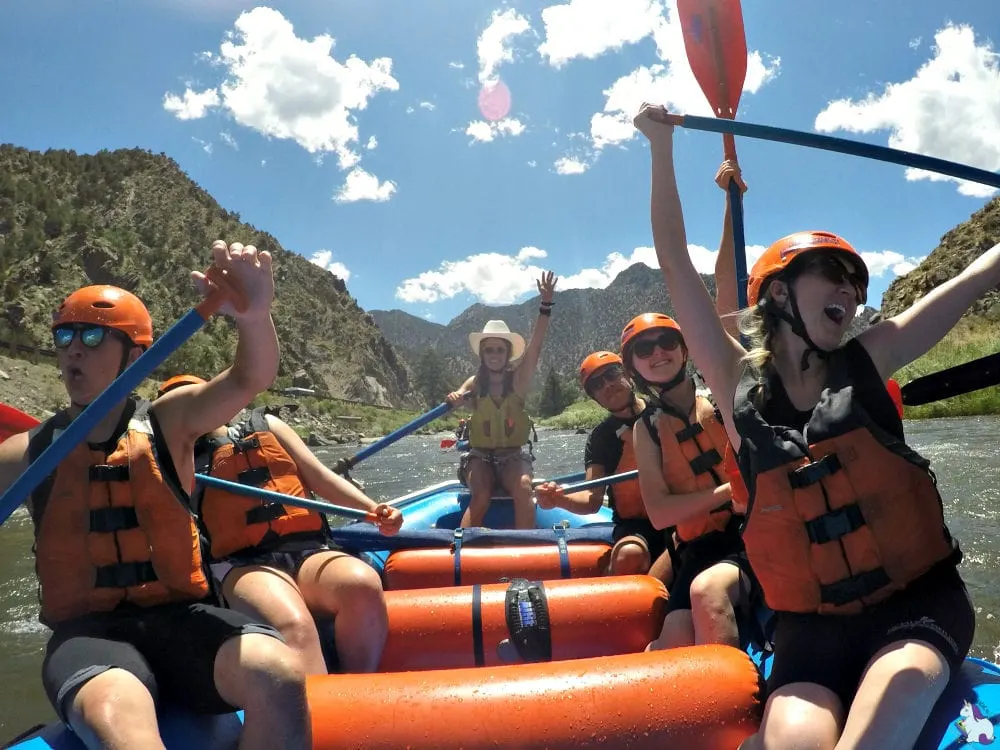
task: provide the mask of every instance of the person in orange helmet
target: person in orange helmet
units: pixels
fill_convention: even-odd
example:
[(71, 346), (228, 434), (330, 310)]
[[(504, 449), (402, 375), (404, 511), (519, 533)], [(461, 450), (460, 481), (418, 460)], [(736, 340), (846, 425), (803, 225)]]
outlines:
[[(255, 499), (198, 484), (190, 495), (207, 534), (211, 552), (209, 565), (227, 606), (251, 616), (258, 617), (278, 629), (300, 657), (307, 674), (326, 674), (335, 666), (338, 672), (375, 672), (388, 634), (388, 615), (380, 576), (371, 566), (331, 545), (326, 518), (318, 512)], [(338, 505), (371, 511), (382, 534), (394, 535), (404, 522), (400, 509), (371, 500), (362, 491), (323, 464), (289, 425), (268, 408), (257, 408), (243, 421), (216, 429), (195, 442), (195, 467), (199, 473), (304, 498), (314, 493)], [(333, 619), (335, 663), (328, 665), (317, 621)], [(194, 375), (178, 375), (161, 384), (159, 396), (205, 381)]]
[[(244, 746), (309, 748), (311, 737), (304, 673), (293, 650), (284, 643), (278, 631), (255, 618), (217, 606), (200, 532), (187, 492), (193, 481), (193, 449), (196, 438), (230, 419), (274, 380), (278, 365), (278, 343), (270, 313), (274, 284), (270, 255), (252, 247), (218, 241), (212, 247), (214, 264), (243, 290), (248, 306), (240, 313), (226, 303), (220, 313), (233, 317), (238, 339), (233, 365), (208, 382), (152, 404), (132, 394), (115, 406), (26, 500), (34, 525), (36, 569), (40, 586), (40, 621), (52, 629), (42, 667), (43, 686), (56, 712), (87, 747), (165, 748), (157, 724), (157, 704), (164, 700), (197, 713), (217, 714), (245, 708)], [(153, 343), (152, 320), (143, 302), (132, 293), (111, 285), (81, 287), (67, 297), (53, 316), (52, 333), (58, 366), (71, 405), (29, 432), (17, 434), (0, 444), (0, 492), (8, 488), (63, 429)], [(194, 280), (206, 294), (211, 285), (203, 274), (194, 273)]]
[[(621, 357), (609, 351), (598, 351), (587, 356), (580, 365), (579, 374), (581, 385), (589, 396), (609, 412), (608, 416), (593, 429), (587, 440), (584, 452), (585, 478), (589, 480), (634, 470), (636, 466), (631, 429), (647, 404), (635, 394), (633, 383), (626, 373)], [(638, 479), (633, 479), (606, 488), (614, 523), (612, 538), (613, 542), (608, 571), (610, 575), (649, 574), (669, 585), (673, 578), (670, 549), (671, 541), (668, 532), (653, 526), (644, 507)], [(566, 495), (560, 484), (548, 481), (535, 488), (536, 502), (543, 509), (560, 508), (582, 515), (594, 513), (603, 505), (605, 486)]]
[(887, 378), (936, 344), (980, 296), (1000, 284), (1000, 243), (982, 253), (966, 269), (898, 314), (844, 341), (849, 324), (867, 296), (868, 270), (860, 253), (844, 238), (827, 231), (800, 231), (776, 240), (753, 265), (747, 284), (748, 309), (740, 325), (752, 344), (749, 352), (717, 322), (688, 253), (684, 222), (673, 169), (673, 128), (663, 107), (644, 104), (634, 124), (650, 140), (652, 159), (651, 221), (656, 252), (674, 307), (689, 334), (691, 351), (716, 397), (747, 489), (743, 541), (768, 606), (775, 612), (773, 663), (762, 727), (742, 748), (912, 747), (932, 709), (970, 649), (975, 629), (975, 611), (957, 567), (962, 555), (945, 522), (941, 499), (927, 461), (906, 444), (900, 416), (886, 388)]

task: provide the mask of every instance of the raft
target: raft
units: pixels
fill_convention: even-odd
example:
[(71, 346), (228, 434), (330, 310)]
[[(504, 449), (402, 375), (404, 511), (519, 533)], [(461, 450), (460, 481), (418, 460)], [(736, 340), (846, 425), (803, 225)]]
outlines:
[[(515, 578), (523, 577), (506, 559), (502, 567), (509, 582), (386, 591), (391, 629), (379, 674), (311, 676), (308, 683), (315, 748), (481, 748), (627, 747), (734, 748), (758, 726), (762, 699), (759, 676), (770, 672), (772, 657), (761, 637), (767, 630), (766, 610), (743, 625), (743, 650), (709, 646), (645, 653), (641, 650), (662, 621), (662, 587), (647, 576), (591, 578), (554, 577), (540, 583), (549, 606), (552, 653), (524, 657), (512, 642), (503, 606)], [(535, 530), (515, 531), (509, 499), (497, 498), (486, 519), (493, 528), (455, 530), (468, 496), (457, 480), (434, 485), (394, 501), (404, 512), (405, 523), (398, 537), (383, 537), (369, 524), (354, 523), (331, 530), (331, 539), (382, 572), (393, 552), (423, 549), (449, 551), (460, 536), (463, 551), (536, 547), (573, 550), (577, 545), (610, 544), (612, 525), (607, 507), (586, 518), (555, 511), (537, 511)], [(967, 745), (966, 734), (978, 731), (987, 739), (1000, 717), (1000, 666), (969, 657), (939, 700), (916, 746), (917, 750), (956, 750)], [(163, 706), (159, 714), (161, 734), (168, 750), (214, 750), (234, 747), (242, 725), (242, 712), (201, 718)], [(7, 747), (29, 750), (83, 750), (83, 745), (59, 722), (29, 732)], [(477, 594), (481, 624), (473, 624)]]

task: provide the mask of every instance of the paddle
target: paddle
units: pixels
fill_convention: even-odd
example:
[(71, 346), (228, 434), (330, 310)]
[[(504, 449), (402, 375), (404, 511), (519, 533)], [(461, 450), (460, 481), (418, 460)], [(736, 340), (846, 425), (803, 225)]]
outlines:
[(901, 388), (902, 400), (905, 405), (914, 406), (925, 404), (1000, 384), (1000, 351), (971, 361), (914, 379)]
[(567, 494), (600, 486), (611, 486), (616, 484), (634, 479), (638, 477), (638, 470), (633, 470), (626, 472), (579, 482), (563, 486), (563, 493)]
[(129, 366), (61, 432), (33, 463), (12, 483), (0, 498), (0, 525), (4, 522), (16, 508), (69, 454), (110, 411), (113, 407), (124, 399), (150, 374), (207, 322), (210, 317), (227, 301), (231, 301), (238, 311), (245, 310), (247, 305), (243, 292), (235, 286), (234, 281), (213, 265), (205, 272), (214, 288), (208, 296), (184, 315)]
[(324, 514), (337, 515), (373, 522), (378, 520), (377, 515), (373, 512), (331, 504), (324, 501), (319, 501), (275, 492), (230, 481), (202, 474), (196, 473), (195, 480), (200, 483), (238, 494), (316, 511)]
[(449, 403), (443, 402), (436, 407), (362, 449), (352, 456), (339, 459), (333, 467), (333, 471), (345, 475), (359, 462), (373, 455), (425, 425), (447, 413), (452, 407)]
[(5, 404), (0, 403), (0, 442), (15, 434), (27, 431), (38, 425), (41, 422), (33, 417), (15, 408)]
[[(678, 0), (677, 6), (687, 57), (693, 73), (717, 118), (734, 120), (744, 84), (747, 70), (747, 48), (740, 0)], [(735, 179), (731, 179), (728, 187), (733, 230), (738, 307), (742, 309), (746, 306), (747, 269), (746, 265), (744, 221), (741, 191)], [(735, 140), (731, 132), (724, 135), (724, 155), (727, 160), (736, 160)]]
[(938, 173), (994, 187), (1000, 188), (1000, 174), (954, 162), (897, 149), (812, 133), (732, 120), (686, 115), (668, 115), (664, 120), (678, 126), (709, 132), (724, 133), (848, 154)]

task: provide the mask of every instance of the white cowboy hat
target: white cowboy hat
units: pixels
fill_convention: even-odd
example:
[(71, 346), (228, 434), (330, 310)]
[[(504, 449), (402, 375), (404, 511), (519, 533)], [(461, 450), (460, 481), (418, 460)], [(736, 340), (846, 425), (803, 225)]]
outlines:
[(509, 342), (512, 349), (510, 361), (518, 360), (524, 352), (525, 346), (525, 340), (521, 335), (511, 332), (505, 322), (501, 320), (490, 320), (485, 325), (482, 332), (469, 334), (470, 345), (475, 355), (480, 357), (480, 346), (483, 340), (491, 338), (503, 339)]

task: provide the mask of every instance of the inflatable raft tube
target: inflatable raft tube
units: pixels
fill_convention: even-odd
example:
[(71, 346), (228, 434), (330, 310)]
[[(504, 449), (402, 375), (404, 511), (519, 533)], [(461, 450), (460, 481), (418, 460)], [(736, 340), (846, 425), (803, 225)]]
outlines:
[(546, 545), (477, 547), (455, 544), (447, 548), (398, 550), (391, 553), (386, 560), (383, 570), (383, 582), (386, 590), (416, 589), (475, 584), (488, 584), (518, 577), (536, 580), (543, 580), (596, 577), (605, 575), (610, 557), (611, 545), (604, 543), (569, 543), (556, 541)]
[(566, 660), (642, 652), (650, 641), (659, 635), (665, 615), (667, 592), (661, 580), (645, 575), (532, 582), (520, 579), (511, 583), (386, 592), (389, 631), (378, 672), (390, 672), (447, 669), (543, 661)]
[[(970, 656), (953, 677), (925, 725), (913, 750), (954, 750), (994, 746), (1000, 731), (1000, 666)], [(199, 717), (165, 707), (159, 713), (161, 733), (167, 750), (232, 750), (242, 728), (242, 712), (212, 717)], [(320, 684), (309, 685), (317, 707), (312, 717), (313, 724), (326, 723), (315, 739), (329, 744), (316, 747), (370, 747), (361, 741), (340, 740), (342, 745), (331, 744), (339, 740), (329, 735), (344, 726), (364, 741), (383, 721), (383, 715), (362, 702), (368, 679), (383, 679), (379, 676), (357, 675), (355, 684), (358, 694), (354, 703), (348, 702), (344, 714), (324, 714), (323, 707), (332, 710), (342, 698), (326, 700), (333, 687), (324, 681), (343, 679), (350, 676), (319, 677)], [(584, 735), (592, 725), (595, 738), (609, 726), (597, 710), (613, 714), (623, 706), (607, 688), (616, 686), (630, 667), (627, 657), (617, 657), (611, 662), (601, 658), (577, 662), (587, 680), (597, 679), (599, 687), (586, 688), (599, 697), (594, 705), (569, 704), (551, 715), (551, 724), (570, 713), (577, 731)], [(29, 733), (7, 746), (19, 750), (86, 750), (83, 744), (61, 724), (55, 723)], [(497, 740), (491, 747), (501, 750), (526, 747), (513, 717), (492, 713), (483, 725)], [(441, 682), (436, 682), (438, 699), (445, 702), (432, 707), (444, 724), (461, 715), (463, 692), (444, 693)], [(495, 691), (500, 684), (494, 675), (551, 665), (516, 665), (485, 671), (472, 670), (482, 688)], [(387, 711), (398, 712), (400, 723), (410, 719), (404, 708), (395, 706), (396, 696), (387, 693), (387, 685), (372, 686)], [(384, 675), (403, 682), (439, 674), (427, 672)], [(431, 741), (420, 737), (421, 745), (412, 744), (419, 738), (411, 731), (402, 747), (426, 748), (435, 746)], [(712, 674), (705, 674), (696, 703), (704, 693), (711, 702)], [(611, 663), (620, 671), (603, 675), (593, 670), (605, 668)], [(660, 693), (670, 699), (677, 692), (669, 687)], [(665, 741), (660, 747), (688, 747), (678, 743), (671, 745)], [(704, 726), (703, 717), (698, 716), (694, 726)], [(424, 723), (418, 725), (422, 732), (432, 728)], [(714, 727), (705, 727), (707, 733), (717, 732)], [(660, 729), (650, 738), (662, 736)], [(629, 655), (640, 660), (644, 654)], [(537, 743), (528, 747), (544, 747)], [(579, 700), (580, 693), (570, 700)], [(742, 730), (732, 733), (743, 736)], [(603, 747), (613, 747), (610, 741)]]
[(745, 651), (723, 646), (698, 646), (669, 650), (577, 660), (503, 666), (488, 670), (469, 669), (366, 675), (329, 675), (308, 677), (307, 690), (312, 716), (313, 746), (316, 750), (360, 748), (367, 750), (419, 750), (507, 748), (538, 750), (545, 748), (682, 748), (689, 750), (731, 750), (758, 728), (761, 713), (759, 674)]

